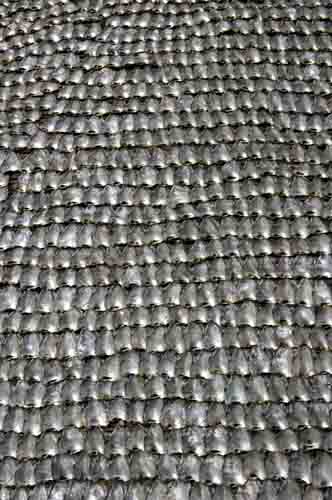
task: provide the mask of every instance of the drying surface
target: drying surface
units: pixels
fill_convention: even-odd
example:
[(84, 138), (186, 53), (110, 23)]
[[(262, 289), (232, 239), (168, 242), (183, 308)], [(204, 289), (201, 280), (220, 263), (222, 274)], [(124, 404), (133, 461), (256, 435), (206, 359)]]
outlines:
[(225, 1), (1, 0), (0, 15), (0, 500), (331, 500), (332, 496), (332, 83), (332, 3), (328, 0)]

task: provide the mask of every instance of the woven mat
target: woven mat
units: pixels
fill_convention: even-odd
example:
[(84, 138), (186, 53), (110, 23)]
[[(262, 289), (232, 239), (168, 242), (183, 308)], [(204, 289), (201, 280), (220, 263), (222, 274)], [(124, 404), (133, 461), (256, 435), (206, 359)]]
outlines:
[(1, 0), (0, 11), (0, 500), (332, 500), (332, 491), (332, 73), (332, 0), (217, 1), (213, 0)]

